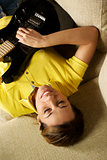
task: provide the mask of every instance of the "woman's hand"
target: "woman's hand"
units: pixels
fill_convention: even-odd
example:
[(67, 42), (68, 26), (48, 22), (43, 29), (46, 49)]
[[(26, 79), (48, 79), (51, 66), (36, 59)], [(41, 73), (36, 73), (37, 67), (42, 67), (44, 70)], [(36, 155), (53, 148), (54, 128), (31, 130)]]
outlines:
[(16, 38), (20, 40), (18, 41), (24, 44), (32, 47), (37, 48), (45, 47), (45, 36), (42, 35), (36, 31), (32, 29), (28, 28), (24, 29), (26, 28), (19, 28), (16, 35)]

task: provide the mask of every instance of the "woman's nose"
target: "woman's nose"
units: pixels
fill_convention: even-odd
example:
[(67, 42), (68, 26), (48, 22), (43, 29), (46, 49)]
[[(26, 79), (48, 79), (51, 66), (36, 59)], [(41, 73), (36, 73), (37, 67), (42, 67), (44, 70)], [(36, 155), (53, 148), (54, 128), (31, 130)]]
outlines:
[(56, 100), (55, 96), (50, 96), (48, 100), (48, 104), (52, 109), (56, 108)]

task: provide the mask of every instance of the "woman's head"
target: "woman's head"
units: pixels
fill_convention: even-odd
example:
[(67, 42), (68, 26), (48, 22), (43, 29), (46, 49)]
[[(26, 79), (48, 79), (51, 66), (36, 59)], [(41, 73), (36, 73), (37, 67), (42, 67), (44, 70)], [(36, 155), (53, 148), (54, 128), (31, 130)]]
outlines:
[(40, 87), (39, 88), (36, 95), (36, 106), (38, 114), (38, 120), (42, 121), (44, 123), (48, 126), (53, 126), (62, 124), (70, 121), (74, 119), (75, 117), (75, 115), (69, 102), (66, 96), (65, 96), (61, 93), (50, 86), (44, 85)]
[(41, 132), (46, 141), (52, 144), (59, 146), (67, 146), (76, 142), (82, 133), (83, 131), (84, 126), (82, 113), (76, 108), (74, 107), (76, 106), (71, 105), (67, 98), (62, 94), (51, 87), (46, 85), (44, 85), (40, 87), (39, 88), (36, 95), (35, 101), (38, 113), (38, 121), (40, 122), (40, 126)]

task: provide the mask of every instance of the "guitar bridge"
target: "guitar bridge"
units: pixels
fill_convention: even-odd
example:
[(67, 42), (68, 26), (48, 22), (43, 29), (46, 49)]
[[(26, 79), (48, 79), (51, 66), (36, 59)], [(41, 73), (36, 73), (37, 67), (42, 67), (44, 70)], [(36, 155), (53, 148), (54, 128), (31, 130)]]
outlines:
[(12, 43), (7, 40), (1, 44), (0, 47), (0, 61), (2, 61), (4, 56), (14, 49), (15, 47)]

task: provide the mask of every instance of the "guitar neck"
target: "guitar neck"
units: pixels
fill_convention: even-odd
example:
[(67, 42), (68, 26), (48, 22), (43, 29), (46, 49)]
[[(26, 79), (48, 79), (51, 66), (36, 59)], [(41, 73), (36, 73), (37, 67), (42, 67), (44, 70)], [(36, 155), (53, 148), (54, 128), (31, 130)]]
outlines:
[(0, 47), (0, 61), (2, 61), (4, 56), (6, 55), (15, 48), (15, 45), (9, 41), (7, 40), (1, 44)]

